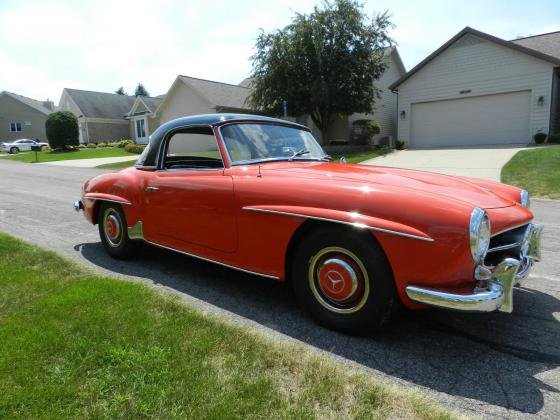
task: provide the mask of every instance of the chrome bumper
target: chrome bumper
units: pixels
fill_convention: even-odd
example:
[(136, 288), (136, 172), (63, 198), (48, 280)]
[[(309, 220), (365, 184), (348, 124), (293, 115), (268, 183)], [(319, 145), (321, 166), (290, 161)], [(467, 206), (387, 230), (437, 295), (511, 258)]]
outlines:
[(74, 210), (77, 212), (84, 209), (83, 204), (81, 200), (79, 200), (74, 202)]
[(511, 313), (513, 309), (513, 287), (529, 274), (534, 261), (539, 261), (541, 257), (540, 250), (540, 244), (543, 225), (531, 224), (527, 228), (521, 249), (520, 259), (506, 258), (500, 264), (491, 268), (480, 265), (475, 269), (475, 280), (482, 280), (488, 284), (485, 288), (474, 287), (472, 293), (465, 294), (451, 293), (443, 291), (414, 286), (406, 286), (407, 297), (413, 301), (436, 307), (472, 312), (490, 312), (498, 310), (502, 312)]

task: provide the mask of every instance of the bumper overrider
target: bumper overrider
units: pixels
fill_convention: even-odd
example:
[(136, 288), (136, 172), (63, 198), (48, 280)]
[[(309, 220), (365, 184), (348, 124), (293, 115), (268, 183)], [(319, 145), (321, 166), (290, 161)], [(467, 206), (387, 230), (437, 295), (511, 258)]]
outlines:
[(84, 209), (84, 208), (83, 204), (81, 200), (78, 200), (74, 202), (74, 210), (77, 212)]
[(513, 287), (527, 277), (534, 262), (540, 260), (540, 244), (543, 225), (537, 224), (529, 224), (520, 247), (520, 258), (505, 258), (498, 264), (492, 267), (487, 267), (482, 263), (477, 266), (474, 275), (474, 286), (472, 292), (465, 294), (453, 293), (411, 285), (406, 287), (406, 294), (410, 300), (432, 306), (456, 310), (474, 312), (490, 312), (498, 310), (502, 312), (511, 313), (513, 309)]

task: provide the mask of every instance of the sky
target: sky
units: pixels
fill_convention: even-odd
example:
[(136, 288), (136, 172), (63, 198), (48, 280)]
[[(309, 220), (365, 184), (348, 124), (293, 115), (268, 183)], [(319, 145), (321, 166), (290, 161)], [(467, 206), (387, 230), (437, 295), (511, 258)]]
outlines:
[[(165, 93), (179, 74), (236, 84), (247, 77), (251, 69), (250, 59), (260, 29), (269, 32), (289, 24), (295, 13), (309, 13), (322, 0), (209, 0), (203, 1), (179, 0), (0, 0), (0, 91), (6, 90), (41, 100), (50, 99), (58, 103), (63, 87), (111, 92), (122, 86), (130, 94), (141, 81), (152, 96)], [(507, 1), (497, 0), (429, 0), (415, 1), (393, 0), (365, 0), (364, 11), (371, 15), (388, 10), (395, 26), (390, 33), (408, 70), (466, 26), (506, 39), (560, 30), (560, 0)]]

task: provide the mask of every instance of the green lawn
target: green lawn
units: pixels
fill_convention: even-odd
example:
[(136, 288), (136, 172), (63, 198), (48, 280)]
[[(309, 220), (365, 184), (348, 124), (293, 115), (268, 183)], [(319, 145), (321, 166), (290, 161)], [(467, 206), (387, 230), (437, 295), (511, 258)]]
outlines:
[(348, 418), (451, 418), (451, 414), (408, 390), (389, 387), (364, 374), (293, 344), (280, 343), (259, 333), (232, 324), (186, 306), (176, 298), (161, 294), (146, 285), (98, 276), (52, 253), (26, 244), (0, 232), (0, 418), (135, 418), (148, 416), (162, 418)]
[(135, 162), (136, 164), (136, 158), (135, 160), (119, 162), (100, 165), (95, 168), (105, 169), (118, 170), (119, 170), (134, 166)]
[(560, 198), (560, 146), (546, 146), (533, 149), (520, 151), (502, 168), (501, 175), (501, 181), (505, 183), (515, 185), (528, 190), (531, 195), (556, 199)]
[[(37, 152), (38, 162), (43, 162), (65, 160), (70, 160), (96, 158), (116, 157), (123, 156), (130, 156), (132, 160), (135, 155), (125, 151), (124, 148), (109, 147), (105, 148), (80, 149), (76, 151), (67, 151), (63, 152), (53, 151)], [(35, 152), (22, 152), (17, 154), (4, 157), (4, 159), (8, 159), (30, 163), (35, 163)]]

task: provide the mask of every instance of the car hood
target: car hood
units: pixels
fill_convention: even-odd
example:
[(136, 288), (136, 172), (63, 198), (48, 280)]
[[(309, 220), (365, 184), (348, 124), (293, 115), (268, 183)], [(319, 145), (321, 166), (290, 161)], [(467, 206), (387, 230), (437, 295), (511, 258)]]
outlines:
[(298, 163), (290, 162), (262, 166), (262, 172), (282, 176), (312, 178), (316, 180), (323, 180), (328, 183), (336, 180), (368, 183), (374, 184), (380, 188), (396, 187), (422, 192), (444, 196), (450, 199), (486, 209), (507, 207), (515, 205), (514, 201), (496, 194), (489, 189), (480, 186), (468, 180), (452, 176), (429, 172), (406, 169), (364, 165), (328, 163)]

